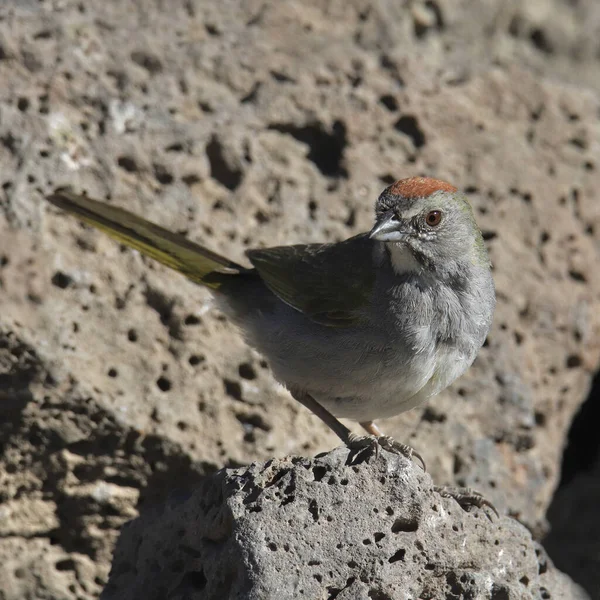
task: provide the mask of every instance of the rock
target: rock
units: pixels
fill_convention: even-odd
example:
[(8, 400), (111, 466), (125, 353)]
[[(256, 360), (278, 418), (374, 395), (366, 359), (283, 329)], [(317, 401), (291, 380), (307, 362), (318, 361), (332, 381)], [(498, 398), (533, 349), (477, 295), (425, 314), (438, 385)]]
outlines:
[(102, 595), (103, 600), (148, 599), (264, 599), (331, 598), (355, 600), (404, 598), (584, 599), (588, 596), (565, 576), (558, 572), (528, 531), (514, 519), (493, 517), (481, 508), (465, 512), (454, 500), (441, 498), (432, 488), (432, 479), (411, 461), (384, 452), (356, 457), (343, 447), (314, 458), (288, 457), (234, 470), (224, 470), (205, 479), (190, 497), (172, 502), (159, 511), (148, 513), (126, 525), (118, 542), (109, 582)]
[(4, 598), (47, 600), (75, 600), (88, 597), (98, 597), (102, 590), (102, 581), (97, 579), (98, 567), (88, 556), (51, 544), (43, 537), (33, 537), (15, 536), (0, 539), (0, 554), (2, 565), (1, 593)]
[(137, 514), (136, 507), (161, 503), (175, 480), (193, 485), (205, 474), (214, 471), (209, 465), (194, 463), (175, 446), (151, 434), (145, 434), (125, 427), (81, 390), (72, 377), (50, 369), (24, 337), (18, 337), (13, 332), (20, 327), (13, 323), (10, 330), (0, 324), (0, 437), (2, 444), (0, 463), (0, 565), (1, 596), (3, 600), (19, 600), (23, 598), (96, 598), (106, 581), (112, 556), (112, 549), (122, 525)]
[[(166, 489), (194, 487), (199, 479), (219, 469), (286, 455), (311, 455), (334, 447), (339, 440), (274, 382), (265, 363), (211, 305), (207, 292), (57, 212), (42, 200), (55, 186), (69, 185), (117, 203), (241, 261), (246, 247), (340, 239), (370, 228), (375, 196), (391, 179), (423, 173), (448, 179), (468, 193), (493, 259), (499, 302), (493, 330), (475, 365), (455, 386), (422, 408), (379, 425), (423, 454), (436, 484), (472, 485), (542, 537), (559, 470), (566, 432), (600, 363), (600, 283), (596, 266), (600, 241), (598, 89), (596, 0), (483, 3), (411, 2), (411, 6), (380, 0), (320, 0), (261, 3), (189, 1), (146, 3), (10, 0), (0, 6), (0, 483), (0, 513), (13, 515), (0, 550), (0, 581), (26, 572), (7, 599), (76, 595), (91, 600), (105, 581), (122, 523), (164, 501)], [(64, 557), (93, 566), (84, 576), (62, 566)]]

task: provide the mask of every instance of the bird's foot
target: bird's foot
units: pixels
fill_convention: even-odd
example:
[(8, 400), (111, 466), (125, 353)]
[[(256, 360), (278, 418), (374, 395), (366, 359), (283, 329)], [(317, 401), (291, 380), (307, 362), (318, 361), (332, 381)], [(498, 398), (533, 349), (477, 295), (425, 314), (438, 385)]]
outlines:
[[(499, 514), (495, 506), (480, 493), (470, 488), (462, 487), (458, 487), (434, 486), (434, 491), (438, 493), (445, 498), (453, 498), (464, 510), (468, 510), (472, 506), (479, 508), (489, 507), (499, 519)], [(491, 521), (490, 515), (486, 512), (486, 514)]]
[(420, 454), (415, 451), (412, 447), (394, 440), (392, 437), (385, 435), (376, 436), (372, 435), (359, 435), (352, 433), (348, 439), (347, 445), (350, 449), (361, 453), (368, 449), (373, 449), (378, 457), (379, 450), (383, 449), (392, 453), (404, 456), (410, 460), (414, 458), (419, 460), (424, 471), (426, 471), (426, 466), (424, 461)]

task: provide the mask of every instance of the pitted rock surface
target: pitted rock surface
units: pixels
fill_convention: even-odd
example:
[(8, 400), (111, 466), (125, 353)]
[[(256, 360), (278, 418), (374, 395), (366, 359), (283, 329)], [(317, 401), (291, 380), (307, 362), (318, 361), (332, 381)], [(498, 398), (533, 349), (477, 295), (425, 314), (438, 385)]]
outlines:
[(433, 491), (431, 478), (407, 460), (383, 451), (376, 457), (374, 453), (358, 462), (344, 447), (311, 459), (296, 457), (277, 459), (238, 470), (223, 471), (206, 479), (190, 498), (168, 505), (160, 513), (148, 514), (126, 526), (118, 543), (111, 577), (102, 597), (106, 600), (142, 598), (149, 600), (169, 599), (294, 600), (298, 598), (388, 599), (489, 598), (520, 599), (586, 599), (586, 595), (555, 568), (524, 527), (509, 517), (488, 517), (482, 509), (466, 512), (452, 499), (443, 499)]
[(172, 489), (193, 489), (201, 478), (221, 468), (290, 455), (311, 455), (334, 447), (339, 440), (274, 382), (266, 364), (212, 306), (208, 293), (47, 206), (42, 197), (58, 185), (69, 185), (132, 210), (241, 261), (246, 247), (342, 239), (371, 227), (374, 198), (394, 178), (425, 174), (448, 180), (469, 195), (492, 256), (499, 299), (494, 328), (470, 373), (428, 405), (380, 424), (382, 429), (422, 453), (436, 484), (471, 485), (542, 537), (559, 470), (566, 433), (600, 363), (600, 284), (597, 266), (600, 243), (600, 119), (598, 53), (599, 6), (595, 0), (566, 3), (561, 0), (402, 3), (373, 0), (247, 1), (160, 0), (86, 3), (78, 0), (8, 0), (0, 4), (0, 483), (0, 578), (6, 600), (29, 597), (96, 598), (107, 579), (114, 544), (124, 522), (163, 502)]

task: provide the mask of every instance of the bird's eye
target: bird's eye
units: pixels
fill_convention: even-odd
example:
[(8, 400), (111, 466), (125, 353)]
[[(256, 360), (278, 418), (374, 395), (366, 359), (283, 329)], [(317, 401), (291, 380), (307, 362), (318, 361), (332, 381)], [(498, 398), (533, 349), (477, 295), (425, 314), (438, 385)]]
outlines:
[(400, 219), (400, 217), (398, 213), (393, 213), (392, 217), (391, 218), (392, 221), (399, 221)]
[(426, 223), (432, 227), (436, 227), (441, 222), (442, 216), (442, 212), (438, 210), (433, 210), (428, 213), (425, 219)]

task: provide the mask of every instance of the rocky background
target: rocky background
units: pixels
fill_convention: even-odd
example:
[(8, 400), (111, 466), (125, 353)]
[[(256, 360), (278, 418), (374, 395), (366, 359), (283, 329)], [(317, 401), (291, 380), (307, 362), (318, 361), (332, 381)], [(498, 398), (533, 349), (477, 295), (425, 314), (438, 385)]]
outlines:
[(470, 197), (491, 253), (499, 297), (494, 327), (471, 372), (427, 406), (380, 424), (386, 432), (418, 448), (437, 484), (472, 485), (543, 540), (556, 564), (600, 599), (598, 404), (592, 384), (600, 362), (600, 202), (600, 5), (594, 0), (462, 0), (329, 0), (265, 1), (151, 0), (96, 2), (65, 0), (6, 0), (0, 4), (0, 597), (7, 600), (27, 598), (96, 599), (108, 580), (113, 550), (123, 524), (160, 506), (171, 496), (188, 493), (215, 470), (290, 455), (310, 456), (337, 445), (339, 440), (274, 382), (265, 363), (211, 305), (210, 294), (49, 207), (42, 198), (56, 186), (67, 185), (115, 202), (243, 262), (246, 247), (340, 239), (370, 228), (374, 200), (383, 187), (399, 177), (426, 174), (450, 180)]

